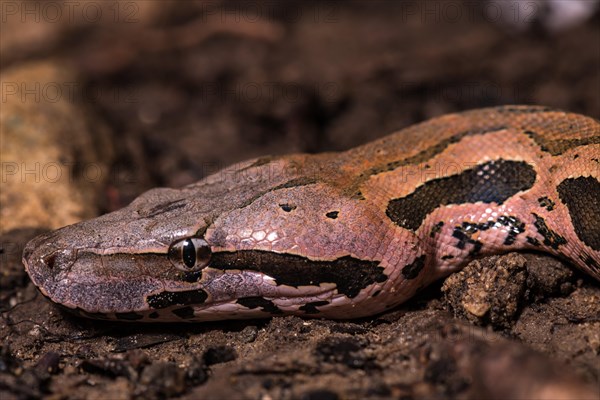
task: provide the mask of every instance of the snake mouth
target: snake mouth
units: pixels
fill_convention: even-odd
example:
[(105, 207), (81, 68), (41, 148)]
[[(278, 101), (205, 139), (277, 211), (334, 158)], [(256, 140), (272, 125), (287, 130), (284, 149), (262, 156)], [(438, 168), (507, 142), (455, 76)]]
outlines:
[(32, 281), (43, 295), (52, 301), (70, 310), (80, 309), (91, 313), (124, 312), (146, 309), (145, 294), (163, 289), (163, 282), (152, 274), (147, 274), (136, 262), (132, 263), (131, 258), (124, 255), (110, 259), (87, 250), (62, 246), (56, 236), (60, 230), (38, 236), (27, 243), (23, 252), (22, 262)]
[(108, 242), (99, 237), (81, 237), (82, 229), (77, 225), (37, 237), (28, 243), (23, 253), (23, 263), (33, 282), (45, 297), (67, 309), (88, 317), (111, 319), (151, 320), (158, 315), (158, 321), (205, 321), (222, 319), (263, 317), (281, 314), (312, 314), (325, 304), (335, 307), (342, 303), (338, 299), (354, 302), (365, 287), (385, 281), (387, 277), (378, 261), (361, 261), (348, 256), (327, 261), (313, 260), (297, 255), (257, 251), (217, 252), (212, 255), (211, 263), (196, 274), (188, 274), (173, 266), (166, 252), (136, 252), (128, 248), (111, 247), (110, 252), (106, 251)]
[[(203, 271), (201, 279), (190, 281), (183, 280), (181, 272), (175, 269), (164, 254), (100, 254), (94, 249), (63, 248), (56, 240), (55, 233), (49, 233), (35, 238), (26, 245), (23, 254), (23, 262), (27, 272), (42, 294), (65, 309), (90, 317), (105, 319), (134, 319), (143, 316), (161, 315), (160, 320), (181, 320), (180, 315), (189, 316), (192, 310), (199, 315), (194, 320), (219, 320), (221, 315), (240, 314), (237, 318), (264, 317), (265, 312), (275, 314), (286, 312), (307, 303), (314, 302), (333, 295), (335, 284), (327, 283), (319, 285), (293, 286), (278, 283), (273, 277), (261, 272), (249, 270), (227, 270), (208, 268)], [(272, 303), (276, 298), (278, 305)]]
[(143, 309), (147, 306), (144, 301), (145, 294), (151, 291), (159, 290), (162, 286), (161, 282), (148, 278), (142, 278), (134, 282), (129, 280), (109, 279), (95, 275), (82, 275), (82, 270), (89, 270), (89, 265), (79, 263), (77, 250), (56, 250), (46, 253), (38, 249), (24, 252), (23, 263), (32, 281), (43, 295), (64, 308), (72, 310), (80, 309), (90, 313), (123, 312)]
[(163, 321), (181, 321), (190, 322), (211, 321), (235, 319), (251, 319), (293, 314), (308, 316), (316, 316), (320, 312), (314, 307), (329, 304), (336, 298), (336, 289), (327, 289), (319, 292), (315, 292), (310, 295), (305, 294), (286, 297), (252, 296), (213, 302), (205, 304), (174, 307), (165, 308), (146, 315), (151, 319), (154, 318)]
[(270, 317), (287, 314), (296, 314), (310, 317), (319, 312), (313, 306), (334, 303), (340, 297), (336, 292), (335, 288), (322, 288), (318, 291), (312, 291), (308, 295), (305, 291), (303, 295), (296, 293), (288, 297), (250, 296), (213, 301), (207, 297), (205, 290), (200, 289), (193, 291), (200, 298), (191, 299), (189, 304), (175, 301), (161, 304), (156, 303), (157, 299), (171, 301), (176, 298), (183, 299), (183, 297), (170, 297), (176, 293), (187, 297), (190, 292), (161, 292), (155, 295), (148, 296), (153, 301), (153, 308), (135, 311), (112, 311), (108, 312), (90, 311), (79, 307), (71, 308), (58, 304), (63, 310), (84, 317), (105, 320), (120, 320), (118, 321), (159, 323), (166, 322), (203, 322), (236, 319), (250, 319)]

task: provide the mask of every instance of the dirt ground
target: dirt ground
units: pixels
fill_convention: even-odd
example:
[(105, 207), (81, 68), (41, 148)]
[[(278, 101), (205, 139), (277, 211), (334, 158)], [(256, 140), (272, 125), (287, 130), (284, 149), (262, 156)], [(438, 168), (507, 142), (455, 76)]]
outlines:
[[(4, 1), (0, 46), (2, 75), (2, 219), (0, 293), (0, 396), (3, 400), (32, 398), (69, 399), (173, 398), (242, 399), (456, 399), (600, 398), (600, 284), (551, 257), (538, 254), (511, 254), (474, 261), (463, 271), (429, 288), (404, 305), (385, 314), (353, 321), (306, 320), (295, 317), (196, 324), (133, 324), (88, 320), (65, 313), (39, 295), (21, 266), (22, 246), (36, 234), (122, 207), (139, 194), (155, 186), (178, 187), (197, 180), (229, 164), (260, 155), (343, 150), (436, 115), (472, 108), (511, 103), (543, 104), (600, 118), (600, 12), (567, 27), (552, 24), (551, 11), (534, 2), (411, 1), (351, 2), (196, 2), (146, 1), (46, 3)], [(51, 166), (70, 172), (58, 180), (49, 175)]]

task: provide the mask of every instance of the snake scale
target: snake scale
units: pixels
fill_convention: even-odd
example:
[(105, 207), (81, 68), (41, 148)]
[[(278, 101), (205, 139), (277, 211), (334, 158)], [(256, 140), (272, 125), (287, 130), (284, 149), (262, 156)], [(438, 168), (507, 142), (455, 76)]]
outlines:
[(540, 106), (502, 106), (446, 115), (409, 127), (375, 141), (344, 152), (263, 157), (237, 164), (181, 189), (160, 188), (147, 191), (123, 209), (39, 236), (27, 244), (22, 259), (33, 282), (47, 298), (81, 315), (97, 318), (142, 321), (195, 321), (263, 317), (288, 314), (333, 318), (352, 318), (376, 314), (407, 300), (423, 287), (458, 270), (474, 258), (516, 250), (538, 250), (557, 256), (600, 280), (600, 123), (593, 118)]

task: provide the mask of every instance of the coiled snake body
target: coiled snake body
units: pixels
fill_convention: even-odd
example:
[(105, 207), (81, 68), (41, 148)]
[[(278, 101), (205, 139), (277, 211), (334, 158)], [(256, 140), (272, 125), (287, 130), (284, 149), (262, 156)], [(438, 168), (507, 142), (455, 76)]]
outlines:
[(503, 106), (438, 117), (345, 152), (260, 158), (237, 164), (182, 189), (156, 189), (146, 192), (124, 209), (37, 237), (27, 245), (22, 259), (32, 280), (49, 299), (88, 317), (149, 321), (198, 321), (293, 314), (334, 318), (352, 318), (374, 314), (405, 301), (424, 286), (459, 269), (473, 258), (520, 249), (542, 250), (564, 259), (600, 280), (600, 123), (592, 118), (536, 106)]

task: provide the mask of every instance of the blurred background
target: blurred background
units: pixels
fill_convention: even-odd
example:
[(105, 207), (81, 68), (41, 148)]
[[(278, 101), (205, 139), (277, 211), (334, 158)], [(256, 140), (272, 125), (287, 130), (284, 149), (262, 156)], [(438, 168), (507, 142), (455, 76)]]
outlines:
[[(237, 161), (265, 154), (343, 150), (428, 118), (453, 111), (510, 103), (542, 104), (600, 117), (600, 15), (597, 1), (353, 1), (347, 2), (275, 1), (87, 1), (71, 2), (24, 2), (2, 1), (1, 64), (3, 75), (3, 103), (48, 103), (71, 102), (86, 113), (87, 125), (108, 139), (92, 139), (105, 147), (99, 158), (107, 164), (112, 203), (101, 205), (102, 212), (124, 205), (140, 192), (157, 185), (182, 186)], [(82, 111), (67, 118), (82, 119)], [(28, 112), (39, 113), (39, 107), (31, 107)]]
[[(4, 398), (36, 398), (53, 393), (56, 398), (164, 398), (188, 392), (188, 398), (230, 398), (243, 392), (245, 398), (281, 398), (324, 399), (374, 397), (393, 398), (582, 398), (580, 381), (558, 382), (565, 368), (532, 354), (531, 348), (564, 361), (597, 388), (599, 374), (598, 286), (574, 291), (574, 295), (533, 305), (515, 325), (491, 327), (505, 337), (453, 318), (439, 306), (439, 286), (430, 302), (417, 299), (398, 312), (357, 323), (276, 318), (269, 322), (249, 322), (147, 330), (87, 322), (61, 314), (39, 295), (24, 273), (20, 260), (23, 245), (36, 234), (123, 207), (143, 191), (158, 186), (180, 187), (200, 179), (232, 163), (262, 155), (345, 150), (420, 121), (446, 113), (503, 104), (541, 104), (600, 118), (600, 8), (597, 0), (299, 1), (137, 1), (133, 0), (19, 1), (1, 0), (0, 5), (0, 155), (2, 169), (0, 199), (2, 273), (0, 277), (0, 394)], [(549, 264), (557, 278), (549, 292), (563, 296), (585, 280), (551, 259), (543, 259), (538, 269), (545, 283)], [(211, 365), (235, 360), (208, 380)], [(498, 376), (508, 373), (508, 386), (498, 386)], [(504, 340), (516, 337), (529, 348)]]

